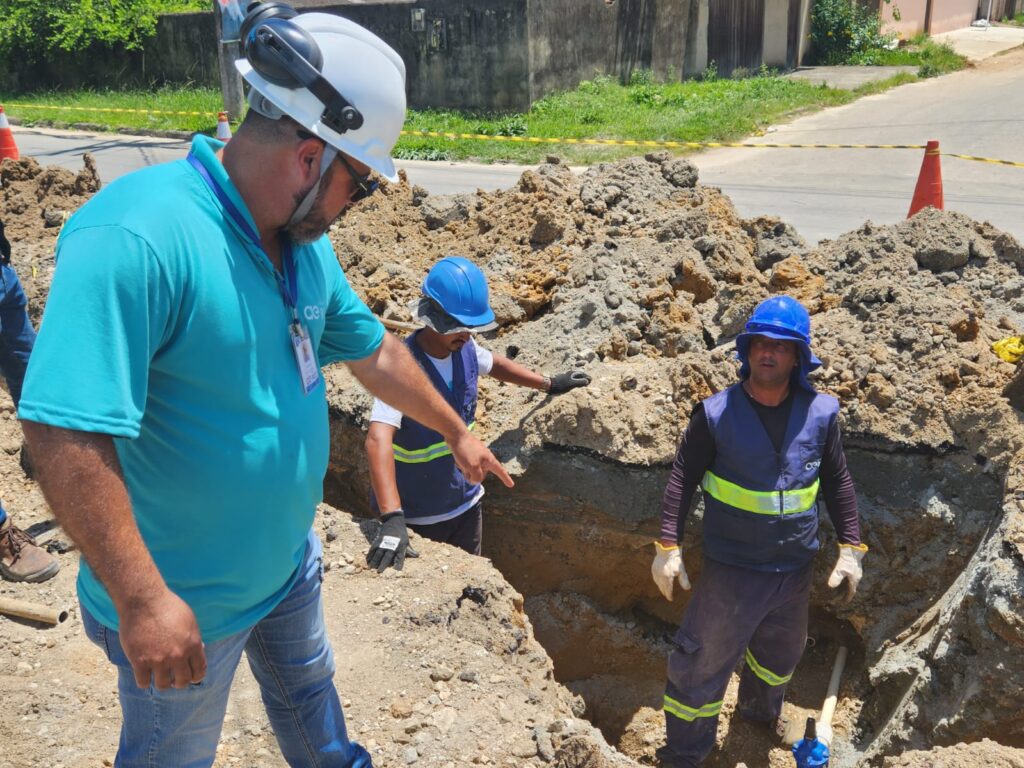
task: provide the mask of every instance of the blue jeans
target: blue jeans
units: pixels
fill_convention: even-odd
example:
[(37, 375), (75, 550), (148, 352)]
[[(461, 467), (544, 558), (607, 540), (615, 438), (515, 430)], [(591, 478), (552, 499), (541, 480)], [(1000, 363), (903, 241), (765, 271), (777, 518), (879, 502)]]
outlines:
[(333, 654), (325, 633), (320, 592), (322, 576), (322, 547), (312, 531), (296, 582), (284, 600), (268, 615), (251, 628), (206, 646), (207, 672), (202, 682), (183, 689), (139, 689), (116, 632), (99, 623), (83, 606), (82, 615), (87, 637), (103, 650), (118, 670), (123, 723), (115, 767), (191, 768), (213, 764), (233, 676), (244, 649), (283, 755), (290, 766), (315, 766), (319, 768), (372, 768), (368, 752), (347, 737), (343, 712), (332, 680), (334, 672)]
[(0, 265), (0, 373), (5, 379), (15, 406), (19, 403), (26, 370), (31, 352), (36, 338), (36, 333), (32, 326), (26, 310), (27, 300), (17, 275), (9, 265)]

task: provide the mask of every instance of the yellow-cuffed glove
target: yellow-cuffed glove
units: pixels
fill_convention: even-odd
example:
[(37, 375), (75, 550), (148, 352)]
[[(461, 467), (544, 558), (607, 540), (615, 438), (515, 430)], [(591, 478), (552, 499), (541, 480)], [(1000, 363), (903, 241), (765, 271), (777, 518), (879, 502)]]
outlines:
[(680, 586), (685, 590), (689, 590), (691, 585), (682, 560), (679, 546), (664, 547), (660, 542), (655, 541), (656, 553), (651, 569), (653, 579), (659, 589), (666, 599), (671, 601), (673, 597), (674, 581), (678, 579)]
[(863, 544), (839, 544), (839, 553), (837, 561), (828, 579), (828, 586), (833, 589), (839, 586), (845, 578), (847, 582), (847, 593), (846, 600), (850, 602), (855, 594), (862, 576), (862, 570), (861, 561), (868, 550), (867, 546)]

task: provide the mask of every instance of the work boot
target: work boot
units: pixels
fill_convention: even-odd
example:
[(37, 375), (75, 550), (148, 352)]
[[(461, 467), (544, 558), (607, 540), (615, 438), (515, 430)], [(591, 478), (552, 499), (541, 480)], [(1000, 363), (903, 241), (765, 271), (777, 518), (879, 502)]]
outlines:
[(34, 539), (13, 524), (9, 515), (0, 527), (0, 575), (9, 581), (41, 582), (53, 577), (61, 569), (57, 559), (35, 544)]

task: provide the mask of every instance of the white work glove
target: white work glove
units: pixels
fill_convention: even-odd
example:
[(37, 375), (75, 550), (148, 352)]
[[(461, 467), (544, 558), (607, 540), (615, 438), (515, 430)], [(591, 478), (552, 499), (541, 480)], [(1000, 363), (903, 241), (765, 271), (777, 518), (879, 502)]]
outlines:
[(651, 569), (653, 579), (661, 592), (667, 600), (673, 600), (673, 582), (677, 577), (681, 587), (685, 590), (689, 590), (691, 585), (682, 560), (680, 548), (676, 546), (672, 547), (665, 547), (656, 541), (656, 554)]
[(862, 570), (861, 561), (869, 548), (865, 545), (840, 544), (837, 562), (828, 579), (828, 586), (833, 589), (838, 587), (845, 578), (847, 582), (847, 602), (851, 601), (862, 577)]

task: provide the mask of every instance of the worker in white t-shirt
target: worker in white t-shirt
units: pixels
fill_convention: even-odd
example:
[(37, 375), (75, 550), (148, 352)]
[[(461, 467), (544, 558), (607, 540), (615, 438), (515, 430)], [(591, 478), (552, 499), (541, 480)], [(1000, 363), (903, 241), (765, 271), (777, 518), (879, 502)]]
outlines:
[[(483, 486), (466, 480), (440, 434), (425, 427), (378, 399), (374, 401), (366, 443), (371, 479), (371, 505), (383, 523), (367, 554), (367, 563), (381, 571), (392, 565), (400, 570), (407, 554), (417, 556), (409, 547), (406, 525), (425, 537), (457, 546), (473, 554), (481, 554)], [(422, 295), (414, 309), (415, 320), (423, 326), (405, 341), (433, 384), (472, 430), (475, 417), (479, 375), (557, 395), (590, 384), (590, 377), (580, 369), (547, 377), (483, 348), (473, 340), (474, 333), (495, 328), (494, 314), (489, 305), (486, 279), (480, 269), (463, 257), (445, 257), (430, 270), (422, 286)]]

